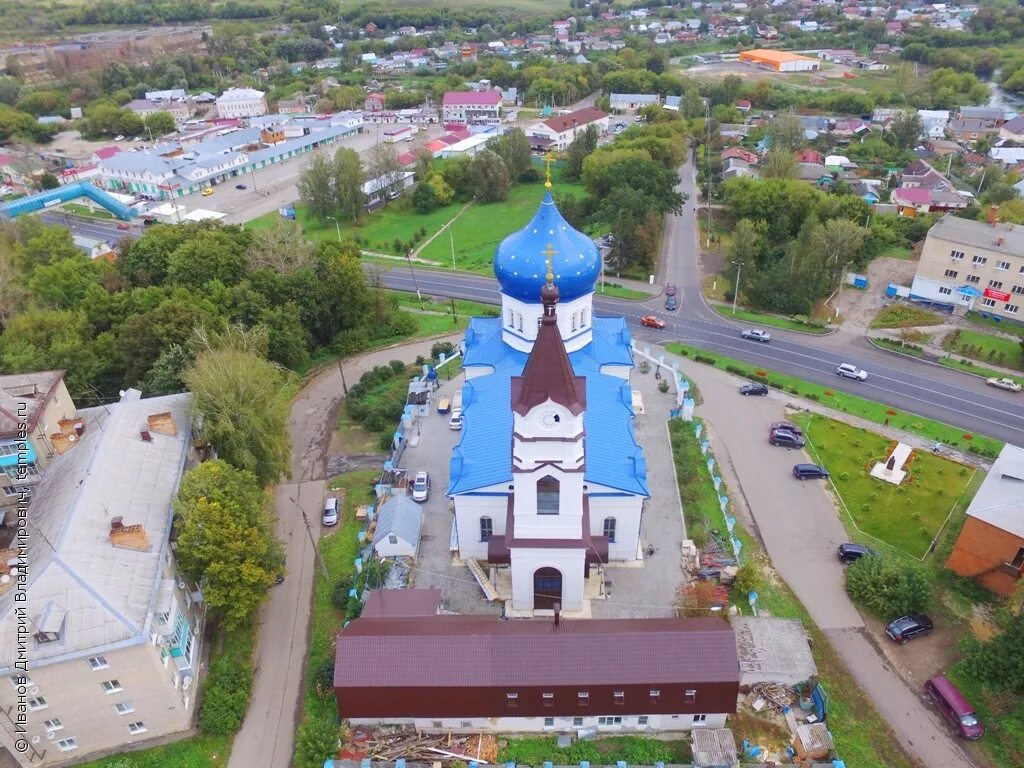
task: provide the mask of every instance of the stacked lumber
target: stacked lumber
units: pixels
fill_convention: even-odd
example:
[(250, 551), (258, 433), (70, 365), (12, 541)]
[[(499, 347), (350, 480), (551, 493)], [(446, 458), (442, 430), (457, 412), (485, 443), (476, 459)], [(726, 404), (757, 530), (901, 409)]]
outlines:
[(481, 764), (492, 764), (497, 761), (498, 747), (496, 738), (489, 734), (460, 735), (450, 734), (423, 734), (410, 729), (376, 731), (361, 745), (366, 751), (366, 756), (374, 761), (391, 762), (401, 758), (411, 762), (442, 762), (460, 760), (464, 762), (475, 761)]

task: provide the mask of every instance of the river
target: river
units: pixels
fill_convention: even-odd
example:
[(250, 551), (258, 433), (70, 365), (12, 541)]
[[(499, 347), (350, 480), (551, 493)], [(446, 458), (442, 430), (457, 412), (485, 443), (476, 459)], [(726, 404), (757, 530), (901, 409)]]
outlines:
[(998, 84), (998, 79), (1001, 72), (997, 69), (992, 73), (992, 78), (987, 84), (990, 90), (990, 94), (987, 106), (999, 108), (1010, 111), (1024, 111), (1024, 98), (1021, 94), (1011, 93), (1001, 88)]

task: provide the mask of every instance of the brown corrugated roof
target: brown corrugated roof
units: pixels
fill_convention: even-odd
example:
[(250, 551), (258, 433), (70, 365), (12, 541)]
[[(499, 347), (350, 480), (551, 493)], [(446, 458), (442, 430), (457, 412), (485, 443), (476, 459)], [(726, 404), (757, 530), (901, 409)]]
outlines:
[(443, 595), (440, 589), (376, 589), (369, 592), (365, 605), (360, 616), (371, 618), (427, 616), (436, 615)]
[(557, 301), (557, 291), (549, 284), (544, 287), (553, 289), (553, 297), (545, 298), (545, 312), (535, 341), (521, 376), (513, 377), (511, 381), (512, 410), (519, 415), (525, 415), (533, 408), (549, 400), (564, 407), (577, 416), (586, 409), (586, 390), (585, 379), (575, 375), (557, 324), (554, 305)]
[(594, 107), (587, 107), (568, 114), (554, 117), (544, 121), (544, 124), (557, 133), (563, 133), (575, 127), (582, 128), (591, 123), (604, 118), (608, 116), (608, 114)]
[(739, 668), (734, 634), (729, 624), (720, 618), (564, 620), (557, 626), (549, 619), (502, 620), (493, 616), (438, 616), (407, 618), (372, 618), (364, 616), (351, 622), (337, 636), (336, 687), (376, 687), (409, 688), (445, 685), (455, 687), (602, 685), (738, 682)]

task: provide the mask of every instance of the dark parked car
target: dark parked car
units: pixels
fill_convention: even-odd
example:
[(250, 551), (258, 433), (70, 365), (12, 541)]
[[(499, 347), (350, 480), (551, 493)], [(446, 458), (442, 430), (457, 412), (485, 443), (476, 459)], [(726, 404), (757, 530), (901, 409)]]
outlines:
[(792, 422), (783, 420), (784, 421), (773, 422), (770, 426), (770, 430), (775, 430), (780, 429), (791, 433), (798, 436), (803, 436), (802, 428)]
[(748, 383), (741, 386), (739, 390), (740, 394), (745, 395), (751, 395), (764, 396), (768, 394), (768, 388), (765, 384), (759, 383)]
[(800, 448), (804, 446), (805, 442), (804, 438), (782, 430), (775, 430), (770, 433), (769, 441), (773, 446), (777, 446), (791, 448)]
[(842, 564), (849, 565), (863, 557), (868, 556), (875, 556), (877, 553), (869, 547), (854, 543), (844, 543), (839, 546), (837, 550), (838, 558)]
[(238, 184), (234, 187), (238, 190), (246, 190), (247, 186), (244, 184)]
[(902, 644), (913, 638), (930, 633), (933, 628), (933, 621), (926, 614), (915, 614), (901, 617), (891, 622), (886, 628), (886, 634), (895, 641)]
[(828, 472), (824, 467), (817, 465), (804, 463), (793, 466), (793, 474), (795, 478), (800, 480), (811, 479), (826, 479), (830, 476)]

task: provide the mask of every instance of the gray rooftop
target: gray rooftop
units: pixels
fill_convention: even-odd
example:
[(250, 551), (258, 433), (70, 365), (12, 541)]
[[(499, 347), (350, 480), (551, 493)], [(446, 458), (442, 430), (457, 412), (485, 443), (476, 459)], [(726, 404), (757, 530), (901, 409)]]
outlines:
[(1010, 444), (1006, 444), (979, 489), (967, 510), (966, 514), (1019, 537), (1024, 539), (1024, 449)]
[(27, 419), (29, 431), (34, 428), (37, 420), (52, 392), (64, 377), (64, 371), (57, 370), (0, 376), (0, 436), (17, 436), (21, 419)]
[(380, 507), (373, 543), (375, 546), (392, 534), (396, 535), (399, 539), (415, 546), (418, 544), (423, 520), (423, 508), (406, 495), (393, 497)]
[(735, 768), (739, 766), (739, 761), (734, 734), (730, 729), (695, 728), (691, 733), (693, 762), (694, 768)]
[(774, 682), (790, 685), (805, 681), (817, 673), (806, 632), (798, 619), (786, 619), (770, 617), (757, 617), (735, 616), (729, 620), (735, 632), (741, 672), (741, 684), (750, 685), (759, 682)]
[(961, 218), (947, 214), (930, 229), (927, 236), (928, 241), (933, 238), (970, 247), (999, 251), (1009, 256), (1024, 257), (1024, 226), (1004, 223), (990, 224)]
[[(34, 645), (30, 657), (38, 664), (145, 641), (158, 591), (172, 516), (171, 505), (181, 478), (191, 438), (188, 393), (141, 400), (137, 390), (128, 390), (120, 403), (77, 411), (86, 424), (85, 432), (69, 450), (54, 459), (36, 490), (28, 512), (26, 561), (30, 566), (25, 607), (32, 633), (55, 624), (62, 625), (59, 641)], [(0, 669), (10, 669), (16, 658), (18, 621), (13, 609), (15, 590), (10, 588), (0, 599)], [(110, 539), (111, 519), (120, 516), (125, 526), (142, 525), (150, 546), (147, 551), (114, 546)], [(151, 426), (149, 442), (139, 434), (157, 414), (163, 414), (164, 427)]]

